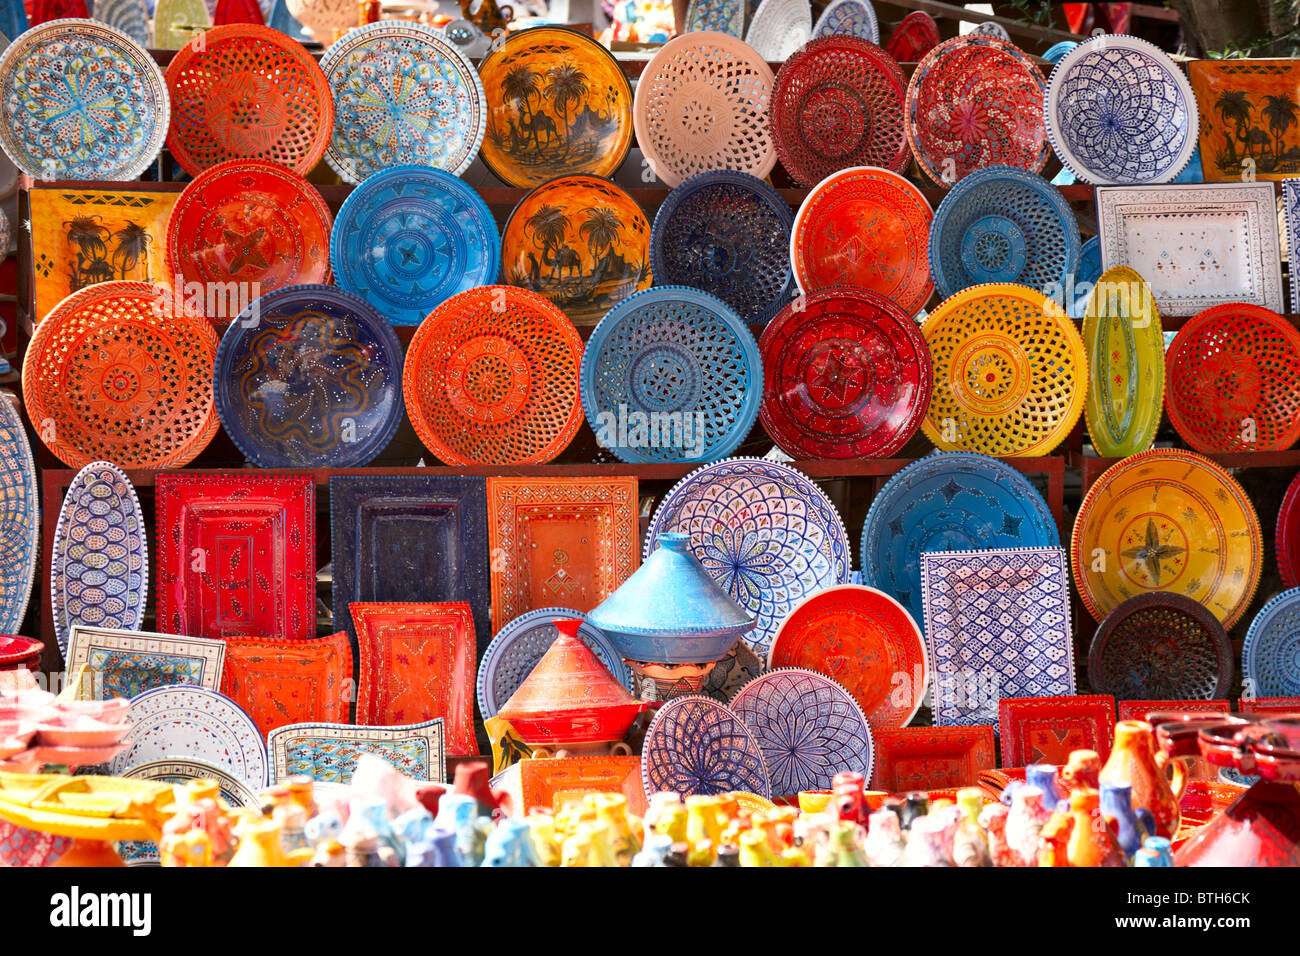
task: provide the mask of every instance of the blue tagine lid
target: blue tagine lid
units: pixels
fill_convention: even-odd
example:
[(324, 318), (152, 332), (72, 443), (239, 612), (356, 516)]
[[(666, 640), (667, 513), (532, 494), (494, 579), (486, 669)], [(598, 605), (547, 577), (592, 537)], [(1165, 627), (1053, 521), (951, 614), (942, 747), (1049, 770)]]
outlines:
[(688, 533), (665, 533), (658, 537), (659, 546), (615, 592), (588, 614), (589, 622), (613, 640), (622, 655), (629, 660), (674, 663), (714, 662), (724, 656), (740, 636), (755, 628), (756, 619), (733, 600), (712, 578), (690, 551)]

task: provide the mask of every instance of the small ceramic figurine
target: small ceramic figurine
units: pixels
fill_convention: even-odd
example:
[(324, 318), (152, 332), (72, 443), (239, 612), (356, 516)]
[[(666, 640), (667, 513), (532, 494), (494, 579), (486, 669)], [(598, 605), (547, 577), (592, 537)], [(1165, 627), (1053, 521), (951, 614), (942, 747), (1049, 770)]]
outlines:
[(664, 865), (663, 860), (673, 846), (673, 840), (664, 833), (653, 833), (648, 835), (642, 849), (633, 859), (631, 865), (635, 867), (651, 867)]
[(1040, 848), (1037, 861), (1038, 867), (1069, 867), (1068, 844), (1075, 825), (1075, 819), (1067, 814), (1058, 812), (1053, 815), (1040, 831)]
[(1006, 831), (1010, 811), (1003, 803), (996, 803), (985, 806), (980, 815), (980, 824), (988, 836), (990, 856), (995, 867), (1020, 866), (1020, 855), (1007, 844)]
[(910, 867), (944, 867), (952, 865), (945, 846), (958, 825), (956, 813), (936, 811), (914, 819), (910, 828), (907, 845), (903, 858), (903, 865)]
[(1149, 835), (1145, 827), (1135, 812), (1131, 802), (1131, 788), (1128, 784), (1112, 783), (1103, 783), (1100, 792), (1100, 808), (1115, 833), (1117, 841), (1127, 858), (1131, 860), (1141, 846), (1144, 838)]
[(483, 866), (488, 867), (529, 867), (537, 865), (532, 846), (530, 827), (525, 821), (513, 818), (508, 818), (499, 822), (495, 829), (486, 837)]
[(830, 864), (837, 867), (865, 867), (870, 865), (861, 844), (862, 827), (849, 820), (840, 820), (831, 828), (831, 836), (834, 861)]
[(865, 794), (865, 780), (859, 772), (843, 771), (834, 776), (832, 783), (833, 796), (831, 801), (838, 819), (847, 820), (866, 827), (871, 812)]
[(1050, 764), (1029, 764), (1025, 770), (1025, 781), (1028, 785), (1037, 787), (1044, 792), (1044, 805), (1051, 811), (1064, 810), (1065, 797), (1059, 792), (1057, 784), (1058, 777), (1057, 766)]
[(596, 819), (605, 824), (609, 829), (615, 858), (619, 866), (627, 866), (641, 847), (641, 836), (637, 831), (643, 830), (640, 822), (629, 814), (627, 797), (623, 794), (605, 793), (595, 793), (586, 795), (585, 801), (595, 812)]
[(1044, 793), (1037, 788), (1026, 785), (1015, 791), (1011, 810), (1008, 816), (1005, 835), (1007, 844), (1020, 858), (1019, 866), (1036, 865), (1041, 831), (1051, 814), (1043, 804)]
[(1061, 771), (1060, 779), (1066, 792), (1079, 788), (1098, 789), (1102, 765), (1099, 754), (1092, 750), (1081, 749), (1071, 752), (1066, 765)]
[(527, 819), (533, 844), (534, 855), (541, 867), (558, 867), (561, 862), (561, 848), (556, 834), (554, 817), (548, 813), (532, 812)]
[(659, 822), (669, 808), (682, 806), (681, 796), (675, 792), (669, 791), (663, 791), (650, 795), (644, 819), (644, 823), (647, 833), (658, 832), (659, 828)]
[(959, 867), (979, 867), (991, 865), (987, 836), (979, 825), (979, 816), (983, 806), (982, 792), (977, 788), (965, 788), (959, 792), (957, 805), (961, 814), (959, 825), (953, 839), (952, 857), (955, 865)]
[(1074, 867), (1118, 867), (1127, 865), (1125, 855), (1100, 809), (1098, 791), (1087, 788), (1080, 788), (1072, 791), (1070, 799), (1070, 816), (1075, 820), (1068, 846), (1069, 864)]
[(766, 836), (762, 831), (751, 829), (740, 834), (739, 865), (746, 867), (772, 867), (778, 865), (778, 861)]
[(1166, 837), (1150, 836), (1144, 840), (1141, 852), (1152, 855), (1160, 861), (1156, 863), (1146, 863), (1147, 866), (1164, 866), (1171, 867), (1175, 865), (1170, 841)]
[(905, 847), (898, 815), (891, 810), (882, 808), (871, 813), (865, 843), (865, 849), (870, 865), (878, 867), (891, 867), (901, 865)]

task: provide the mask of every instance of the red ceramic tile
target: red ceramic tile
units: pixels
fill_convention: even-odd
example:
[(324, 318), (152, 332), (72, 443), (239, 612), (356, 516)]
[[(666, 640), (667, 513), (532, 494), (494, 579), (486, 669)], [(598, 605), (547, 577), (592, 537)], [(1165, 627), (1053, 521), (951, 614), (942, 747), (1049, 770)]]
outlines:
[(282, 726), (306, 722), (349, 723), (352, 683), (352, 653), (346, 631), (328, 637), (308, 640), (287, 640), (240, 636), (228, 636), (221, 691), (246, 710), (263, 736)]
[(1242, 713), (1275, 715), (1284, 714), (1300, 714), (1300, 697), (1265, 697), (1251, 698), (1241, 697), (1239, 706)]
[(1213, 713), (1227, 713), (1232, 710), (1229, 700), (1137, 700), (1135, 701), (1121, 701), (1117, 703), (1118, 720), (1146, 720), (1146, 714), (1154, 712)]
[(913, 727), (894, 730), (883, 730), (874, 732), (875, 759), (871, 788), (896, 793), (911, 791), (959, 788), (978, 785), (980, 772), (994, 765), (994, 729), (990, 726), (953, 726), (949, 727)]
[(1096, 750), (1104, 762), (1108, 757), (1112, 746), (1115, 717), (1115, 703), (1113, 697), (1106, 695), (1085, 695), (1079, 696), (1004, 698), (999, 703), (1001, 762), (1003, 767), (1021, 767), (1035, 763), (1066, 764), (1072, 751), (1082, 749)]

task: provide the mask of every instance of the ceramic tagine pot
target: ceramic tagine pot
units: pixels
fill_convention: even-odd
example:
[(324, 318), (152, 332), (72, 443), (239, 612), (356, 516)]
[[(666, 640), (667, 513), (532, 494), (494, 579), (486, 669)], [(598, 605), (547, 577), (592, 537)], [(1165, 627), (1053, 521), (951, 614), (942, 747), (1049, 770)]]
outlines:
[(1245, 716), (1207, 715), (1198, 719), (1157, 724), (1156, 734), (1163, 751), (1171, 757), (1201, 756), (1215, 766), (1232, 768), (1260, 779), (1228, 807), (1195, 833), (1173, 854), (1176, 866), (1300, 866), (1300, 719), (1300, 715), (1269, 719)]
[(706, 677), (720, 659), (755, 625), (757, 620), (723, 591), (689, 550), (689, 534), (667, 532), (658, 538), (659, 546), (619, 588), (587, 616), (590, 623), (605, 633), (614, 642), (638, 680), (641, 696), (661, 700), (701, 692)]
[(508, 720), (519, 737), (532, 747), (534, 757), (559, 756), (598, 753), (631, 754), (623, 740), (635, 720), (648, 706), (637, 700), (612, 676), (578, 635), (581, 619), (555, 619), (559, 635), (533, 669), (500, 710), (498, 716)]

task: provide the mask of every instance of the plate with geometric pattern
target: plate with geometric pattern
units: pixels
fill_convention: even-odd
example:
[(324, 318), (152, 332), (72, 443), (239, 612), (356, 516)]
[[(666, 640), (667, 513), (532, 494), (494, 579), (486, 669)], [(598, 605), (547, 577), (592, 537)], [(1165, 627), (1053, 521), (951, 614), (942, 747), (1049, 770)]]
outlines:
[(1300, 588), (1292, 588), (1274, 597), (1260, 610), (1251, 624), (1243, 643), (1242, 669), (1246, 697), (1283, 697), (1300, 695)]
[(443, 718), (438, 718), (421, 723), (397, 726), (364, 726), (324, 723), (304, 723), (285, 725), (268, 734), (273, 782), (284, 783), (291, 775), (306, 774), (323, 783), (349, 784), (360, 758), (367, 754), (381, 757), (405, 776), (421, 781), (442, 782), (446, 777)]
[(771, 798), (772, 790), (762, 750), (743, 720), (725, 705), (704, 696), (688, 695), (672, 699), (661, 707), (646, 732), (641, 761), (643, 787), (648, 796), (665, 790), (683, 795), (713, 795), (741, 791)]
[(26, 613), (37, 565), (40, 542), (39, 497), (33, 456), (23, 423), (14, 404), (7, 400), (0, 400), (0, 633), (17, 634)]

